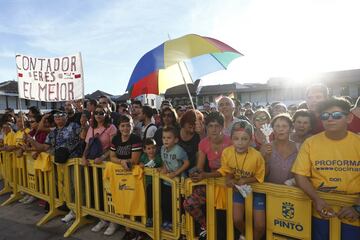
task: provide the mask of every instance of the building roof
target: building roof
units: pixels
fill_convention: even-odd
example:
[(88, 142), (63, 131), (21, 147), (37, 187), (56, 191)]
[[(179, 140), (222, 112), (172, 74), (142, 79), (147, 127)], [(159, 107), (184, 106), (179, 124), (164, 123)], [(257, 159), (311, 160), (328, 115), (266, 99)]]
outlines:
[[(177, 86), (167, 89), (165, 93), (165, 98), (174, 97), (178, 96), (177, 97), (185, 95), (187, 96), (188, 94), (186, 89), (185, 84), (184, 84)], [(193, 83), (187, 84), (188, 87), (191, 95), (196, 95), (197, 86), (199, 85), (200, 80), (197, 80)]]
[(130, 94), (128, 93), (126, 93), (122, 95), (117, 98), (113, 99), (113, 101), (118, 102), (125, 102), (130, 99)]
[(13, 93), (18, 94), (18, 82), (13, 80), (8, 80), (10, 81), (7, 81), (0, 83), (0, 91), (6, 93)]
[(85, 95), (85, 98), (88, 99), (97, 99), (101, 96), (105, 96), (109, 97), (114, 96), (110, 94), (100, 90), (96, 90), (96, 91), (90, 94)]
[(227, 84), (203, 86), (200, 90), (198, 95), (200, 96), (204, 95), (208, 95), (227, 94), (233, 92), (239, 92), (244, 90), (248, 90), (250, 88), (246, 85), (237, 83), (230, 83), (232, 84)]

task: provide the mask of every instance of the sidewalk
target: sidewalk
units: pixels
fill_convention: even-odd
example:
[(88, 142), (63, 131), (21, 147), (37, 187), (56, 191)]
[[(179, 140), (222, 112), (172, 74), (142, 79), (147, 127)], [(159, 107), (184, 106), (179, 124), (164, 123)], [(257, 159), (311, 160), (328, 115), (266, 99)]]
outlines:
[[(43, 209), (39, 207), (37, 202), (31, 203), (33, 204), (26, 205), (19, 203), (14, 203), (8, 206), (0, 207), (0, 240), (23, 240), (27, 239), (46, 240), (64, 239), (75, 240), (75, 239), (92, 240), (107, 239), (105, 240), (121, 239), (124, 233), (122, 230), (118, 230), (113, 236), (109, 237), (103, 235), (104, 232), (94, 233), (90, 230), (93, 225), (85, 226), (81, 228), (68, 238), (63, 238), (63, 235), (69, 226), (61, 222), (61, 217), (56, 218), (41, 227), (37, 227), (36, 223), (45, 213)], [(9, 193), (0, 197), (0, 203), (4, 202), (9, 197)], [(0, 190), (3, 186), (3, 182), (0, 180)]]

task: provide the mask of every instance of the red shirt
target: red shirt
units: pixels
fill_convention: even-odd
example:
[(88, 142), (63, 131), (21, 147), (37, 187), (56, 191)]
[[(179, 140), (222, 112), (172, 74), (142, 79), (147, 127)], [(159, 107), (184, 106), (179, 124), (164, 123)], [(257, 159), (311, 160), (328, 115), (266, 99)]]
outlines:
[(30, 131), (29, 134), (32, 137), (39, 143), (43, 144), (45, 141), (48, 133), (44, 131), (38, 131), (34, 129)]
[(353, 115), (353, 119), (352, 121), (348, 126), (348, 130), (357, 134), (360, 134), (360, 118), (353, 114), (353, 113), (349, 113)]
[(311, 132), (314, 135), (324, 131), (326, 129), (324, 129), (322, 121), (321, 121), (319, 116), (316, 116), (316, 120), (315, 125)]

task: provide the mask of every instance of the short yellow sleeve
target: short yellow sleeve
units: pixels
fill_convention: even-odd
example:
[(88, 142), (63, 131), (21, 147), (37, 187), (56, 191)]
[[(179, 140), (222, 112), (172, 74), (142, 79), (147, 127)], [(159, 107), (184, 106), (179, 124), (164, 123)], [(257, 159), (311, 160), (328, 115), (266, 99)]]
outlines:
[(112, 174), (112, 164), (111, 162), (107, 162), (105, 167), (104, 174), (103, 178), (106, 180), (106, 179), (110, 179)]
[(233, 172), (231, 168), (230, 169), (228, 162), (229, 164), (229, 159), (231, 158), (230, 154), (231, 146), (223, 150), (221, 158), (221, 167), (217, 170), (222, 176), (226, 176), (226, 175), (231, 173)]
[(260, 153), (257, 152), (257, 157), (256, 168), (255, 177), (259, 183), (263, 183), (264, 182), (265, 172), (265, 161)]
[(302, 145), (300, 149), (296, 159), (294, 163), (291, 171), (295, 174), (296, 174), (309, 177), (311, 176), (311, 168), (310, 149), (310, 143), (307, 139)]

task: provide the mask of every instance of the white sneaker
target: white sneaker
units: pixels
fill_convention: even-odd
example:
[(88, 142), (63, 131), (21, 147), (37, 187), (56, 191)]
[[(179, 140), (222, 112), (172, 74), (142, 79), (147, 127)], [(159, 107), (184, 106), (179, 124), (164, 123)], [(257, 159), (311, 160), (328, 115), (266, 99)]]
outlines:
[(17, 202), (22, 203), (23, 203), (28, 200), (28, 198), (31, 196), (29, 195), (25, 195), (25, 196)]
[(240, 235), (239, 240), (246, 240), (244, 235)]
[(23, 202), (23, 204), (30, 204), (37, 200), (34, 196), (29, 196), (26, 201)]
[(109, 236), (113, 235), (118, 228), (118, 224), (114, 223), (110, 223), (106, 230), (105, 229), (104, 235)]
[(75, 214), (71, 209), (70, 212), (61, 219), (62, 222), (67, 223), (71, 221), (76, 218), (76, 215)]
[(90, 230), (93, 232), (97, 232), (101, 231), (101, 230), (109, 225), (109, 223), (107, 221), (101, 220)]

